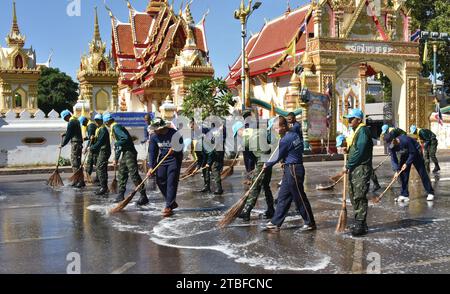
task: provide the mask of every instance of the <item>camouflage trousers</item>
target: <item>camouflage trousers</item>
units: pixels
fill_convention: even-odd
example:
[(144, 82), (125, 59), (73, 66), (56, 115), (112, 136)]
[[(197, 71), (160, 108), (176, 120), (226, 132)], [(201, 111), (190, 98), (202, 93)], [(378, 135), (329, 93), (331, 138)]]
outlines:
[(81, 142), (72, 142), (71, 145), (71, 162), (72, 168), (74, 173), (78, 171), (81, 166), (81, 162), (82, 152), (83, 146)]
[(264, 189), (265, 197), (268, 209), (274, 209), (274, 202), (273, 195), (271, 191), (270, 185), (272, 174), (272, 168), (266, 169), (263, 173), (259, 179), (256, 179), (261, 172), (262, 169), (265, 163), (259, 161), (256, 165), (253, 175), (252, 182), (252, 186), (254, 182), (255, 183), (251, 191), (246, 203), (245, 210), (252, 210), (256, 204), (259, 196), (262, 189)]
[(218, 190), (222, 190), (221, 173), (223, 169), (223, 164), (220, 164), (220, 162), (215, 161), (212, 166), (208, 169), (205, 169), (201, 172), (203, 173), (204, 183), (205, 187), (210, 188), (211, 180), (211, 175), (216, 185), (216, 189)]
[(106, 189), (108, 186), (108, 165), (109, 159), (111, 155), (111, 151), (104, 149), (106, 150), (101, 149), (99, 153), (95, 155), (96, 159), (96, 171), (97, 177), (101, 186), (101, 187)]
[(86, 172), (90, 175), (93, 173), (94, 165), (97, 166), (97, 161), (98, 153), (90, 152), (89, 151), (86, 165)]
[(367, 194), (369, 190), (370, 182), (371, 178), (373, 174), (373, 170), (372, 166), (366, 165), (358, 165), (354, 170), (350, 172), (349, 177), (349, 192), (350, 198), (354, 211), (354, 216), (356, 221), (366, 221), (368, 208), (368, 203)]
[(428, 148), (424, 148), (424, 155), (425, 165), (427, 172), (430, 172), (430, 158), (436, 166), (437, 164), (438, 166), (438, 160), (436, 156), (438, 142), (435, 138), (427, 147)]
[[(139, 168), (137, 160), (137, 153), (127, 150), (122, 153), (122, 157), (120, 161), (118, 172), (119, 193), (123, 193), (126, 191), (126, 187), (129, 175), (135, 186), (138, 186), (142, 182), (142, 178), (139, 174)], [(145, 185), (142, 185), (140, 192), (145, 191)]]

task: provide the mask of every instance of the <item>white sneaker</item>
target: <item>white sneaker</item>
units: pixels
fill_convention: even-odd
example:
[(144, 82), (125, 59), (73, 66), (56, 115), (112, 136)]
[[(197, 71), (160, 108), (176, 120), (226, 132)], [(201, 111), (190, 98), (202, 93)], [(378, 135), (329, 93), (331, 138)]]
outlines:
[(432, 194), (428, 194), (427, 199), (427, 201), (433, 201), (435, 196)]
[(395, 201), (398, 202), (409, 202), (409, 197), (404, 196), (400, 196), (396, 198)]

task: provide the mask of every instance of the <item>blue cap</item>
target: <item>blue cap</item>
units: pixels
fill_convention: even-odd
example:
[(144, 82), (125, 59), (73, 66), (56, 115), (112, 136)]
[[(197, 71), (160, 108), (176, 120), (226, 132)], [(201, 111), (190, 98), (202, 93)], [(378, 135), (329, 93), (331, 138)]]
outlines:
[(103, 121), (103, 116), (101, 114), (97, 114), (94, 116), (94, 120), (98, 120)]
[(64, 120), (67, 116), (72, 115), (70, 111), (66, 109), (67, 110), (62, 111), (61, 114), (62, 119)]
[(238, 133), (239, 129), (241, 129), (245, 127), (244, 123), (240, 121), (239, 121), (235, 123), (232, 128), (234, 137), (236, 137)]
[(415, 134), (417, 130), (417, 126), (415, 125), (411, 125), (410, 129), (410, 133), (413, 134)]
[(346, 138), (345, 135), (340, 135), (336, 137), (336, 147), (342, 147), (344, 142)]
[(88, 121), (86, 117), (82, 116), (81, 115), (78, 119), (81, 125), (82, 124), (83, 126), (84, 123)]
[(103, 114), (103, 122), (106, 123), (112, 120), (113, 118), (111, 114), (110, 113), (107, 113)]
[(278, 118), (276, 117), (273, 118), (268, 121), (268, 130), (272, 129), (273, 126), (275, 122), (275, 120)]
[(389, 129), (389, 125), (386, 124), (382, 126), (382, 134), (386, 134), (387, 133)]
[(353, 118), (358, 118), (362, 120), (364, 117), (364, 116), (363, 112), (359, 109), (352, 109), (349, 114), (344, 116), (344, 117), (348, 119)]

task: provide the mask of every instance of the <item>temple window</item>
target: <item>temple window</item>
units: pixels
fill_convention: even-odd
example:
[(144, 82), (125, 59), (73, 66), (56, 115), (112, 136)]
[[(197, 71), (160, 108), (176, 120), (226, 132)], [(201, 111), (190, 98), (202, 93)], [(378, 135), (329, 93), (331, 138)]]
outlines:
[(18, 93), (15, 93), (14, 96), (13, 104), (13, 108), (21, 108), (22, 106), (22, 95)]
[(102, 90), (101, 90), (97, 93), (96, 98), (96, 111), (99, 112), (103, 112), (108, 110), (109, 106), (109, 95), (106, 91)]
[(22, 69), (24, 67), (23, 64), (23, 60), (21, 55), (18, 55), (15, 57), (14, 66), (17, 69)]
[(101, 60), (98, 65), (98, 70), (101, 71), (106, 71), (106, 65), (104, 61), (102, 60)]

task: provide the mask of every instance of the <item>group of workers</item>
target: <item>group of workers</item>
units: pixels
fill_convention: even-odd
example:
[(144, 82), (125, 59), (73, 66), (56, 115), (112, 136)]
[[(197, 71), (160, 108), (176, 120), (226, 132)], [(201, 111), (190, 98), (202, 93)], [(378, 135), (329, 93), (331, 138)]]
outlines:
[[(305, 171), (303, 164), (304, 143), (301, 123), (297, 122), (295, 113), (290, 113), (285, 117), (281, 116), (270, 119), (267, 128), (262, 128), (250, 123), (238, 121), (232, 127), (234, 140), (241, 142), (243, 155), (247, 176), (244, 182), (250, 187), (249, 196), (239, 217), (244, 221), (250, 221), (252, 211), (262, 190), (264, 191), (267, 208), (262, 217), (271, 221), (265, 225), (264, 229), (270, 231), (278, 231), (283, 223), (293, 201), (304, 222), (303, 230), (316, 230), (316, 225), (312, 209), (304, 189)], [(109, 113), (95, 115), (93, 122), (84, 117), (76, 118), (67, 110), (62, 112), (62, 118), (68, 122), (67, 131), (63, 136), (61, 148), (72, 142), (71, 161), (74, 172), (80, 169), (83, 150), (83, 140), (88, 142), (84, 154), (88, 156), (86, 172), (92, 174), (94, 164), (96, 168), (96, 182), (100, 187), (95, 195), (108, 196), (108, 162), (111, 155), (111, 143), (115, 142), (113, 165), (118, 167), (119, 188), (115, 203), (125, 200), (126, 184), (130, 176), (135, 186), (140, 186), (140, 197), (135, 205), (142, 206), (149, 203), (138, 167), (137, 153), (132, 137), (125, 127), (117, 123)], [(343, 172), (349, 174), (349, 194), (354, 210), (355, 223), (351, 230), (353, 236), (365, 235), (368, 231), (367, 220), (368, 201), (367, 196), (371, 178), (374, 182), (374, 191), (381, 189), (372, 166), (373, 150), (373, 142), (370, 130), (364, 123), (364, 116), (361, 110), (353, 109), (346, 117), (353, 134), (345, 138), (341, 135), (337, 139), (337, 146), (342, 148), (348, 155)], [(169, 217), (178, 206), (176, 199), (183, 158), (184, 143), (183, 138), (171, 123), (159, 118), (152, 119), (146, 115), (148, 127), (146, 139), (148, 146), (148, 177), (154, 176), (158, 187), (165, 199), (165, 206), (162, 212), (164, 217)], [(400, 176), (402, 187), (401, 194), (395, 201), (407, 202), (409, 198), (408, 183), (411, 165), (415, 166), (419, 174), (430, 201), (434, 200), (434, 193), (428, 173), (430, 158), (435, 164), (434, 172), (438, 172), (440, 168), (436, 156), (437, 143), (436, 136), (429, 130), (411, 127), (411, 137), (402, 130), (384, 125), (382, 129), (382, 135), (389, 148), (393, 170)], [(190, 126), (193, 151), (196, 161), (196, 172), (202, 171), (204, 180), (203, 193), (211, 192), (211, 174), (215, 183), (214, 195), (220, 195), (224, 193), (220, 176), (224, 166), (226, 129), (224, 123), (211, 124), (211, 128), (205, 128), (192, 119)], [(270, 186), (273, 166), (281, 162), (283, 173), (276, 202)], [(417, 136), (424, 146), (425, 161), (422, 154), (421, 146), (412, 136)], [(84, 181), (73, 183), (74, 187), (81, 188), (85, 186)], [(82, 137), (81, 125), (87, 127), (86, 138)], [(244, 119), (250, 117), (252, 113), (244, 113)]]

